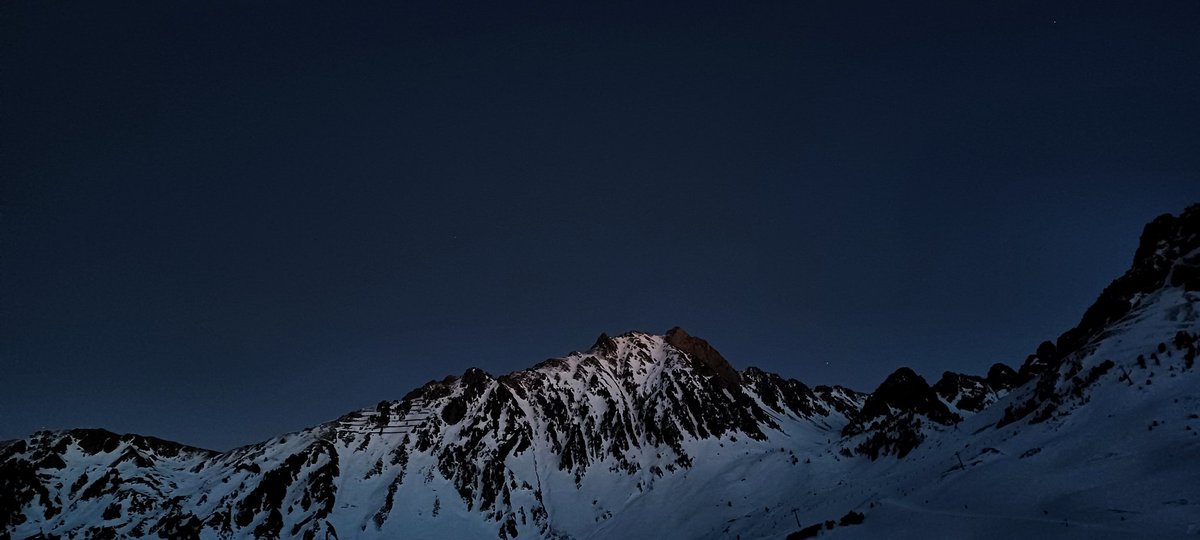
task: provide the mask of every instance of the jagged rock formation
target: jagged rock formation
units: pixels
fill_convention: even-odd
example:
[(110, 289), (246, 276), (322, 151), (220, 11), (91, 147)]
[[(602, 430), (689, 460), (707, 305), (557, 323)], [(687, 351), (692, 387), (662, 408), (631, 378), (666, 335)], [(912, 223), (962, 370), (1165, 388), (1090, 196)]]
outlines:
[(982, 377), (945, 371), (942, 377), (931, 389), (950, 407), (962, 412), (977, 413), (1006, 394), (1015, 384), (1016, 372), (1004, 364), (994, 364), (986, 377)]
[(849, 436), (869, 434), (856, 448), (858, 452), (875, 459), (882, 455), (893, 454), (903, 458), (924, 439), (922, 426), (927, 422), (943, 425), (952, 425), (961, 421), (961, 417), (951, 411), (924, 379), (908, 368), (900, 368), (891, 374), (866, 400), (863, 407), (843, 430), (843, 434)]
[[(1143, 232), (1130, 269), (1110, 284), (1087, 310), (1077, 326), (1064, 332), (1055, 342), (1043, 342), (1021, 367), (1019, 380), (1023, 382), (1034, 381), (1036, 385), (1022, 393), (1021, 401), (1008, 406), (999, 426), (1027, 418), (1034, 422), (1046, 421), (1073, 394), (1079, 394), (1115, 364), (1094, 365), (1088, 372), (1082, 374), (1084, 358), (1096, 351), (1102, 340), (1124, 321), (1147, 311), (1164, 290), (1174, 290), (1184, 293), (1200, 291), (1200, 203), (1189, 206), (1180, 216), (1162, 215), (1147, 225)], [(1180, 331), (1187, 335), (1186, 326), (1181, 324)]]
[(723, 381), (730, 387), (736, 387), (740, 381), (740, 375), (719, 352), (703, 339), (689, 335), (680, 327), (676, 326), (666, 332), (664, 339), (669, 345), (686, 354), (694, 361), (694, 368), (703, 373), (710, 372)]
[[(1133, 311), (1146, 296), (1165, 287), (1194, 291), (1200, 290), (1200, 203), (1189, 206), (1180, 216), (1161, 215), (1145, 226), (1130, 269), (1104, 289), (1097, 300), (1086, 310), (1078, 325), (1060, 335), (1055, 343), (1044, 342), (1032, 358), (1042, 364), (1054, 364), (1069, 355), (1077, 353), (1084, 349), (1110, 325)], [(1040, 373), (1046, 369), (1031, 370)]]

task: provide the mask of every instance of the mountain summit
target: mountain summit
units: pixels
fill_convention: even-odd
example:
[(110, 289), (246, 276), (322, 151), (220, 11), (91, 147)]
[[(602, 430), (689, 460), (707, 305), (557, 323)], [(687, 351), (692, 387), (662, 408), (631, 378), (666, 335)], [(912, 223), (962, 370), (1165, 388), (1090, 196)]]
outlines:
[(213, 452), (153, 438), (91, 429), (45, 432), (0, 444), (0, 538), (611, 538), (958, 537), (1067, 536), (1088, 537), (1172, 536), (1199, 530), (1200, 401), (1195, 363), (1200, 326), (1200, 205), (1177, 216), (1162, 216), (1147, 226), (1130, 270), (1105, 289), (1077, 326), (1044, 343), (1016, 369), (997, 363), (984, 376), (947, 372), (932, 384), (910, 368), (899, 368), (869, 395), (837, 386), (812, 386), (752, 367), (739, 371), (706, 341), (675, 327), (661, 335), (639, 332), (600, 336), (591, 348), (498, 377), (474, 368), (321, 425), (227, 452)]

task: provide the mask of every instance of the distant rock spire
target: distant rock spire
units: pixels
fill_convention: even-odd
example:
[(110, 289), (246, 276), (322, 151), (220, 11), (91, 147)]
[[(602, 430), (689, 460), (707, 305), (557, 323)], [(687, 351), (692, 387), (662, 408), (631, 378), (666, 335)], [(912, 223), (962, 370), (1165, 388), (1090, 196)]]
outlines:
[(615, 354), (617, 351), (617, 345), (615, 341), (605, 333), (602, 332), (590, 349), (597, 350), (607, 354)]

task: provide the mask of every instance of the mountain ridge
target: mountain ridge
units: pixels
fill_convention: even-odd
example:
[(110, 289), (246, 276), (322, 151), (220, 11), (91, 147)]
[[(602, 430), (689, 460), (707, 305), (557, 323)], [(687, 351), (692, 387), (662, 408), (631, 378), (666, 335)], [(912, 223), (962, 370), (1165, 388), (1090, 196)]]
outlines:
[[(909, 368), (899, 367), (869, 394), (837, 386), (813, 386), (750, 366), (738, 372), (710, 343), (675, 326), (661, 335), (632, 331), (612, 337), (602, 333), (592, 347), (497, 377), (474, 367), (323, 424), (221, 453), (154, 438), (96, 430), (45, 431), (0, 444), (0, 532), (21, 538), (104, 538), (154, 536), (167, 538), (476, 537), (589, 538), (611, 534), (717, 538), (769, 538), (804, 528), (810, 534), (860, 535), (886, 522), (906, 531), (901, 515), (926, 509), (913, 493), (939, 500), (924, 484), (954, 493), (959, 477), (988, 478), (1003, 486), (1009, 473), (1051, 455), (1090, 455), (1087, 445), (1049, 442), (1060, 428), (1105, 434), (1115, 429), (1095, 411), (1126, 418), (1124, 399), (1156, 404), (1149, 414), (1171, 411), (1186, 428), (1155, 446), (1130, 450), (1131, 455), (1165, 455), (1194, 450), (1200, 399), (1192, 388), (1200, 314), (1200, 207), (1193, 204), (1179, 216), (1161, 216), (1147, 225), (1130, 269), (1107, 287), (1074, 328), (1038, 347), (1017, 370), (999, 362), (982, 375), (945, 372), (932, 384)], [(1035, 503), (1087, 514), (1097, 530), (1130, 532), (1086, 502), (1066, 503), (1049, 492)], [(967, 491), (958, 494), (1014, 513), (1030, 511), (1031, 493), (1011, 494), (1011, 501)], [(1186, 518), (1147, 510), (1142, 527), (1178, 527)], [(654, 514), (654, 507), (675, 508), (682, 499), (690, 504), (666, 515)], [(1184, 478), (1200, 476), (1184, 468)]]

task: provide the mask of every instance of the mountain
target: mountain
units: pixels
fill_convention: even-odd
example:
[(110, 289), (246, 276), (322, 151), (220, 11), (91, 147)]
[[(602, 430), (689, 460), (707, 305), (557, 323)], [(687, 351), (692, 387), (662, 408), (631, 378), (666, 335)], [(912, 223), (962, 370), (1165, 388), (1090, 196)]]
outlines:
[(639, 332), (599, 337), (591, 348), (498, 377), (477, 369), (426, 384), (395, 401), (386, 401), (309, 429), (222, 453), (137, 435), (120, 435), (96, 429), (44, 432), (0, 444), (0, 537), (27, 538), (739, 538), (1112, 537), (1169, 537), (1200, 533), (1200, 396), (1195, 361), (1200, 331), (1200, 204), (1176, 216), (1162, 216), (1147, 225), (1130, 269), (1105, 289), (1077, 326), (1042, 344), (1016, 369), (998, 363), (982, 376), (947, 372), (931, 385), (912, 369), (899, 368), (868, 395), (842, 387), (812, 386), (752, 367), (738, 371), (713, 345), (676, 327), (661, 335)]

